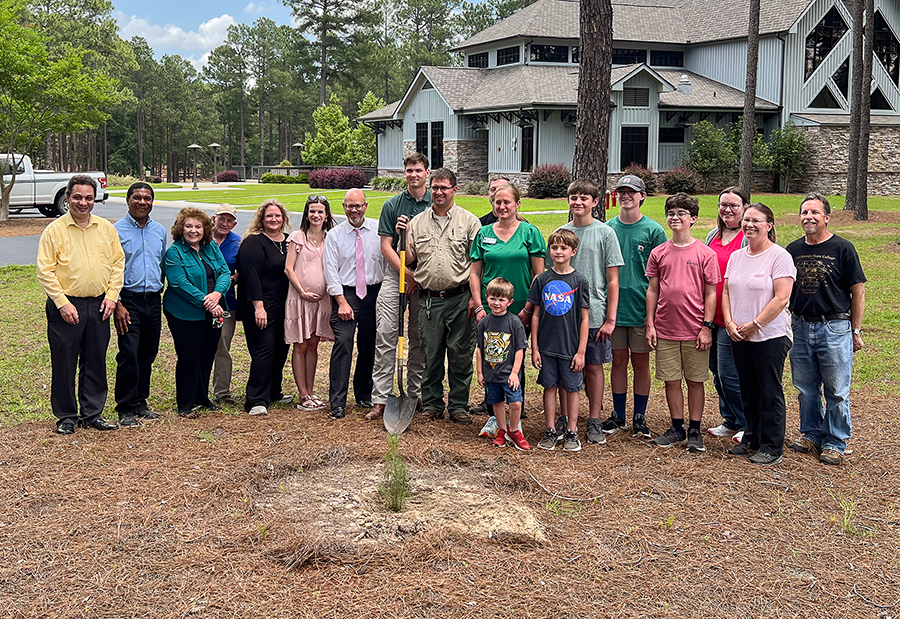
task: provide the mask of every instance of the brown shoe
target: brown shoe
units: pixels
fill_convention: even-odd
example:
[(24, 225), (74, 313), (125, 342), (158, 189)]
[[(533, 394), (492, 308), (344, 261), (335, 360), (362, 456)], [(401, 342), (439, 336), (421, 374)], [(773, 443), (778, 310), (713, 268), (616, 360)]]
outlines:
[(365, 419), (370, 421), (382, 419), (384, 414), (385, 404), (374, 404), (372, 410), (366, 414)]
[(464, 425), (469, 425), (473, 423), (471, 415), (467, 412), (463, 411), (455, 412), (450, 414), (450, 419), (452, 422)]
[(796, 452), (805, 454), (809, 453), (818, 456), (821, 449), (804, 436), (790, 443), (789, 448)]
[(833, 449), (825, 449), (819, 457), (819, 461), (827, 465), (831, 465), (838, 466), (842, 463), (843, 457), (841, 453)]
[(421, 414), (424, 418), (430, 421), (438, 421), (443, 420), (444, 416), (443, 411), (437, 412), (439, 411), (424, 410)]

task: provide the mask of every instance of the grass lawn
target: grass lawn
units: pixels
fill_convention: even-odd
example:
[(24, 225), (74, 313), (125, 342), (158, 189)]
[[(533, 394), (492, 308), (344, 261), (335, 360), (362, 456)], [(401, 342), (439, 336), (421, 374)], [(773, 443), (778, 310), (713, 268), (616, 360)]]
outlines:
[[(379, 616), (454, 619), (461, 617), (601, 617), (605, 618), (818, 617), (826, 604), (829, 616), (886, 618), (900, 591), (900, 445), (896, 439), (900, 388), (900, 304), (892, 284), (900, 265), (898, 201), (886, 199), (870, 223), (860, 224), (837, 212), (830, 228), (856, 243), (868, 278), (863, 351), (855, 357), (852, 390), (854, 437), (844, 466), (826, 468), (811, 457), (787, 451), (783, 463), (766, 469), (726, 455), (730, 440), (706, 438), (707, 453), (657, 449), (619, 432), (605, 446), (585, 445), (581, 453), (495, 449), (470, 426), (416, 419), (400, 440), (411, 496), (399, 514), (388, 510), (379, 491), (388, 445), (381, 424), (364, 421), (365, 410), (350, 406), (345, 420), (282, 406), (252, 419), (235, 406), (188, 421), (175, 416), (174, 349), (165, 322), (148, 403), (163, 419), (111, 433), (80, 429), (72, 436), (54, 435), (49, 401), (50, 369), (43, 296), (33, 267), (0, 267), (0, 600), (0, 617), (338, 617), (345, 619)], [(780, 243), (797, 238), (798, 196), (765, 198), (778, 214)], [(523, 430), (534, 445), (543, 431), (540, 392), (529, 369)], [(240, 324), (233, 344), (235, 397), (242, 398), (250, 362)], [(662, 433), (669, 421), (661, 386), (654, 381), (647, 418), (650, 429)], [(319, 346), (315, 392), (327, 395), (330, 343)], [(788, 408), (788, 440), (796, 436), (797, 405), (788, 370), (784, 379)], [(703, 428), (719, 423), (715, 393), (708, 381)], [(116, 344), (113, 334), (107, 359), (111, 387), (105, 416), (112, 418)], [(546, 234), (565, 219), (565, 215), (528, 216)], [(661, 198), (649, 198), (644, 210), (661, 221)], [(284, 391), (297, 394), (287, 364)], [(696, 227), (699, 237), (713, 224), (705, 217)], [(701, 213), (712, 212), (713, 197), (705, 198)]]
[[(162, 189), (179, 188), (183, 185), (177, 184), (164, 182), (162, 183), (150, 183), (151, 187), (155, 189)], [(111, 191), (119, 192), (120, 191), (125, 191), (129, 188), (130, 184), (128, 185), (109, 185), (108, 188)]]

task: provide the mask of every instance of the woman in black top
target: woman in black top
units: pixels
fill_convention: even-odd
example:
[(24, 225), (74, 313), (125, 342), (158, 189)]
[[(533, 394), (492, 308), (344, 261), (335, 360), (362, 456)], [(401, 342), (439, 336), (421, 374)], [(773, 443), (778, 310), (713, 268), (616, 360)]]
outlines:
[(288, 227), (289, 216), (283, 205), (275, 199), (268, 199), (259, 207), (241, 244), (238, 255), (237, 318), (242, 321), (251, 362), (244, 407), (251, 415), (265, 415), (271, 403), (289, 404), (294, 398), (283, 394), (282, 387), (283, 372), (289, 349), (284, 337), (284, 314), (289, 282), (284, 272), (287, 247), (285, 231)]

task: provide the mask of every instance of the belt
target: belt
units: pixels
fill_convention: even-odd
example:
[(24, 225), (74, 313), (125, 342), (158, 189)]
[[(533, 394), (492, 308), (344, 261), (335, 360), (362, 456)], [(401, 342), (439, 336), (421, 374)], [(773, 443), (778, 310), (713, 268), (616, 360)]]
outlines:
[(815, 323), (827, 321), (842, 320), (850, 320), (851, 316), (850, 313), (844, 312), (842, 313), (838, 313), (813, 316), (805, 316), (795, 313), (798, 317), (808, 322)]
[(468, 284), (462, 284), (454, 288), (440, 291), (435, 291), (423, 289), (420, 289), (420, 296), (445, 299), (460, 295), (469, 290)]
[(121, 289), (120, 296), (130, 296), (137, 297), (152, 298), (157, 297), (161, 295), (161, 291), (137, 292), (125, 289)]

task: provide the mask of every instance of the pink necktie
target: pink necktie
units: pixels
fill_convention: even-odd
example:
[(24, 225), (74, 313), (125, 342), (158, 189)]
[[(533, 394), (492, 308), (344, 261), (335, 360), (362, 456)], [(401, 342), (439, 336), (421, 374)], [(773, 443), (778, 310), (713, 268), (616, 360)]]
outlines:
[(361, 230), (356, 228), (355, 256), (356, 295), (360, 299), (364, 299), (367, 293), (365, 267), (365, 257), (363, 247), (363, 242), (361, 236)]

